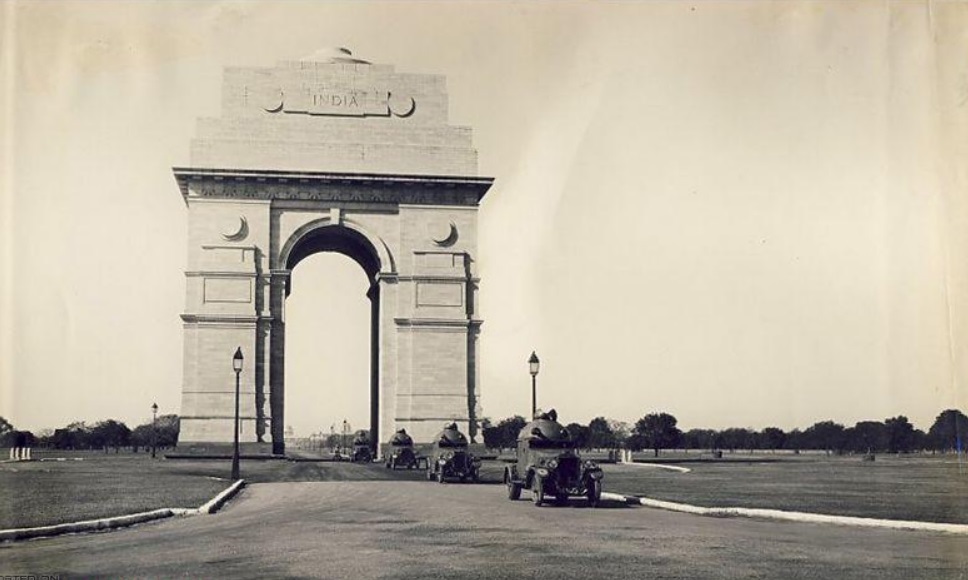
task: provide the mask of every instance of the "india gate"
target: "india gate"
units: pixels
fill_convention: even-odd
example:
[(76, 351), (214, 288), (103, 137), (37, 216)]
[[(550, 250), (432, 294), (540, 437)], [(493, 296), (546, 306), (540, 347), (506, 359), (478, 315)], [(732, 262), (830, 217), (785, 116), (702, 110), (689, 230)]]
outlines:
[(204, 448), (227, 444), (234, 440), (235, 384), (231, 356), (240, 345), (246, 360), (241, 376), (240, 437), (244, 451), (284, 453), (286, 305), (293, 269), (301, 260), (318, 252), (339, 252), (354, 260), (369, 278), (370, 322), (370, 379), (359, 395), (369, 397), (371, 441), (384, 443), (396, 429), (405, 428), (417, 442), (428, 442), (445, 422), (455, 421), (474, 436), (478, 417), (478, 344), (477, 209), (493, 180), (479, 176), (470, 128), (449, 125), (446, 85), (443, 76), (396, 72), (393, 66), (368, 63), (339, 48), (326, 58), (278, 63), (275, 67), (228, 68), (224, 71), (220, 117), (198, 119), (188, 167), (173, 168), (188, 212), (188, 250), (184, 328), (184, 369), (179, 446)]

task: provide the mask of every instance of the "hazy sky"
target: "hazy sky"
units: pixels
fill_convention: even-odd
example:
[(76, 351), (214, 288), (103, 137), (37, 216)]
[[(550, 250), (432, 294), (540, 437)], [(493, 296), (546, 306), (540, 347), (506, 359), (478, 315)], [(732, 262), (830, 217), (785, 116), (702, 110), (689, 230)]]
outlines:
[[(787, 429), (830, 418), (845, 423), (904, 414), (924, 429), (944, 407), (968, 408), (968, 124), (968, 4), (939, 2), (769, 3), (413, 3), (0, 3), (0, 130), (2, 137), (0, 412), (18, 427), (36, 429), (117, 416), (133, 425), (150, 418), (150, 404), (177, 413), (181, 391), (186, 212), (170, 167), (186, 165), (196, 117), (218, 115), (223, 66), (267, 66), (334, 46), (349, 46), (356, 56), (409, 72), (447, 75), (451, 123), (473, 127), (481, 174), (497, 178), (480, 209), (479, 270), (482, 276), (482, 405), (492, 419), (527, 411), (531, 400), (526, 360), (534, 348), (542, 359), (538, 406), (554, 406), (566, 422), (604, 416), (631, 421), (655, 409), (674, 413), (684, 428), (776, 425)], [(362, 271), (342, 256), (319, 256), (298, 266), (288, 310), (287, 417), (300, 433), (325, 429), (345, 417), (362, 427), (367, 415), (367, 308)]]

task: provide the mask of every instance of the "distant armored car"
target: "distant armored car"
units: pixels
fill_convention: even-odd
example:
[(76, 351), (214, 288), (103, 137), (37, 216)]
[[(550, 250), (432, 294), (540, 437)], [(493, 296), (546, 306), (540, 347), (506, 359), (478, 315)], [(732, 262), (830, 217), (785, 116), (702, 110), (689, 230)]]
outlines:
[(447, 478), (456, 478), (463, 482), (470, 479), (476, 483), (479, 479), (480, 459), (476, 458), (469, 452), (467, 439), (458, 429), (455, 423), (450, 423), (442, 432), (437, 435), (428, 464), (427, 475), (428, 479), (444, 483)]
[(352, 462), (370, 463), (373, 459), (368, 439), (364, 435), (360, 434), (353, 442), (354, 448), (352, 458)]
[(385, 461), (385, 468), (394, 470), (398, 468), (415, 469), (419, 463), (419, 458), (414, 451), (412, 439), (405, 429), (400, 429), (395, 433), (391, 439), (390, 444), (392, 451), (387, 454)]
[(536, 506), (542, 505), (552, 495), (556, 504), (564, 505), (570, 496), (585, 496), (590, 506), (597, 506), (601, 498), (603, 472), (593, 461), (581, 461), (575, 441), (564, 427), (557, 422), (557, 413), (553, 410), (539, 415), (520, 432), (517, 444), (516, 463), (506, 467), (504, 477), (509, 499), (516, 500), (520, 498), (522, 488), (531, 490), (533, 501)]

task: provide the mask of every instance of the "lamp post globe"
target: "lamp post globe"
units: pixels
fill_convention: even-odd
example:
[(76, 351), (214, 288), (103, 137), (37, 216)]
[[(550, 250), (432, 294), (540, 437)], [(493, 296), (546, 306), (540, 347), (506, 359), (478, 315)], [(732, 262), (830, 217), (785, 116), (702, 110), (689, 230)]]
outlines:
[(236, 480), (240, 479), (239, 456), (239, 406), (240, 384), (240, 376), (243, 366), (243, 354), (239, 346), (233, 357), (233, 369), (236, 375), (234, 428), (234, 437), (231, 479)]
[(533, 351), (528, 361), (529, 365), (529, 369), (532, 379), (532, 407), (531, 418), (533, 419), (536, 413), (536, 377), (539, 371), (540, 363), (539, 359), (534, 351)]

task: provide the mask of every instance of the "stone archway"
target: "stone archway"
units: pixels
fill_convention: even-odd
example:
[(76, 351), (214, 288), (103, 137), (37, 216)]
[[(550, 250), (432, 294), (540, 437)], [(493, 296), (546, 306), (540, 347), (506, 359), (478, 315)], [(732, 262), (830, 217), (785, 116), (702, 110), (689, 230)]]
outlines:
[[(370, 285), (367, 295), (371, 305), (370, 326), (369, 432), (375, 436), (371, 442), (376, 450), (380, 429), (380, 402), (379, 379), (380, 347), (380, 286), (378, 277), (381, 273), (392, 274), (392, 261), (385, 250), (382, 256), (377, 248), (386, 246), (379, 240), (374, 238), (357, 225), (345, 222), (341, 224), (328, 216), (308, 223), (293, 233), (283, 245), (278, 257), (279, 269), (274, 270), (277, 277), (285, 283), (276, 285), (274, 295), (270, 299), (273, 315), (272, 337), (281, 345), (271, 347), (273, 376), (269, 378), (273, 387), (270, 402), (272, 441), (282, 440), (285, 421), (285, 301), (292, 289), (291, 274), (299, 262), (314, 254), (322, 252), (337, 252), (350, 258), (362, 268)], [(281, 452), (276, 445), (275, 452)]]
[(180, 447), (207, 451), (233, 441), (234, 381), (230, 358), (238, 345), (247, 358), (242, 376), (240, 441), (251, 451), (284, 452), (285, 380), (285, 302), (294, 265), (315, 252), (341, 252), (360, 264), (371, 283), (371, 425), (375, 444), (386, 441), (397, 428), (406, 428), (417, 442), (428, 442), (443, 422), (458, 421), (476, 435), (479, 396), (477, 343), (481, 322), (476, 313), (478, 278), (476, 272), (477, 206), (493, 181), (476, 175), (476, 155), (467, 129), (447, 124), (444, 82), (439, 76), (395, 73), (391, 67), (336, 57), (326, 62), (289, 62), (270, 68), (226, 69), (221, 118), (199, 120), (197, 137), (192, 142), (192, 167), (174, 169), (189, 215), (184, 374)]

